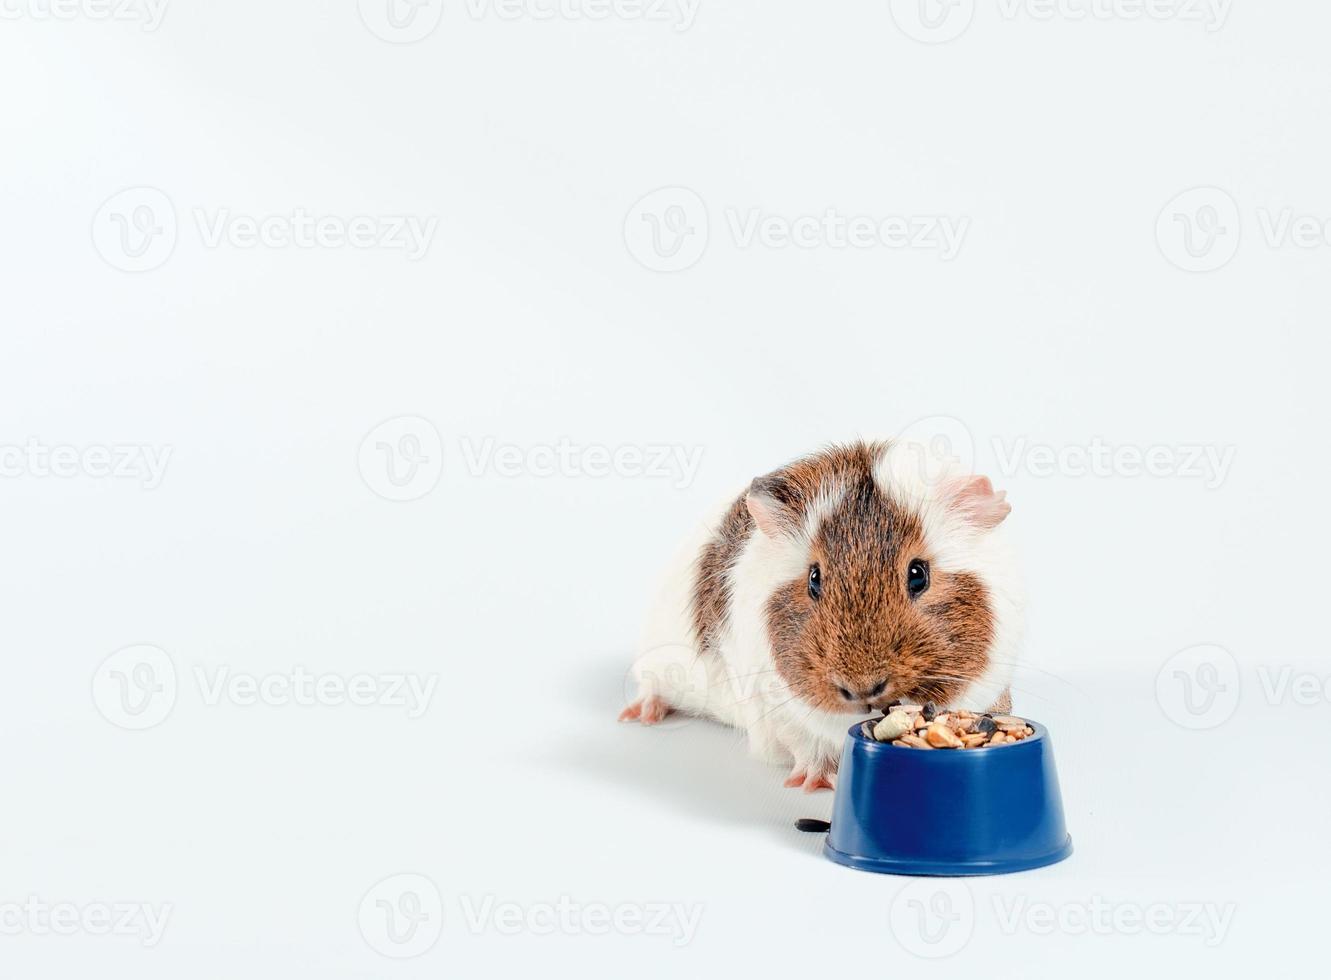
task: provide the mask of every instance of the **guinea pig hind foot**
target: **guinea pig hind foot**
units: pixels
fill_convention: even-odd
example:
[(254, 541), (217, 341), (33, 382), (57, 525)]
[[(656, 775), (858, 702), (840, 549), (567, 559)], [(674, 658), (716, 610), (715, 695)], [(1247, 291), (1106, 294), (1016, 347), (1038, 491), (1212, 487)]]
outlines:
[(635, 721), (648, 726), (656, 724), (664, 720), (674, 709), (662, 698), (658, 696), (646, 696), (635, 701), (623, 709), (617, 719), (622, 722)]

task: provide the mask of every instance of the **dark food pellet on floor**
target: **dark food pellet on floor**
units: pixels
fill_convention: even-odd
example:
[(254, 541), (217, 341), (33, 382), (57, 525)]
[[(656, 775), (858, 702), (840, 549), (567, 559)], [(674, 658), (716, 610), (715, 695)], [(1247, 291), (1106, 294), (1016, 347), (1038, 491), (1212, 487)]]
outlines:
[(814, 833), (819, 832), (827, 832), (831, 825), (829, 821), (812, 818), (801, 818), (796, 821), (795, 825), (798, 831)]

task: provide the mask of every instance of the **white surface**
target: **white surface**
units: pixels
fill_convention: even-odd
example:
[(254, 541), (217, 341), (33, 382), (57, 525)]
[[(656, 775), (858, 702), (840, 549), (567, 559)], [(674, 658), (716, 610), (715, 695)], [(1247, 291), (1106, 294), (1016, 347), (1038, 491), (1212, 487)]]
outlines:
[[(1224, 977), (1289, 969), (1320, 956), (1324, 896), (1327, 696), (1266, 695), (1261, 670), (1325, 677), (1326, 244), (1271, 246), (1281, 212), (1330, 219), (1324, 4), (1232, 4), (1222, 30), (1180, 19), (1033, 17), (981, 2), (967, 30), (945, 44), (918, 43), (896, 27), (910, 4), (703, 3), (689, 29), (643, 20), (474, 16), (457, 0), (416, 44), (385, 43), (381, 9), (368, 3), (171, 5), (157, 29), (9, 4), (0, 27), (4, 312), (0, 351), (0, 445), (170, 447), (160, 484), (99, 475), (96, 453), (63, 479), (24, 459), (0, 481), (7, 807), (0, 847), (0, 972), (9, 977), (403, 977), (511, 973), (651, 976), (922, 970), (910, 951), (953, 951), (945, 970), (996, 967), (1037, 977), (1188, 968)], [(747, 479), (827, 440), (895, 430), (936, 415), (1009, 493), (1030, 582), (1029, 665), (1016, 705), (1054, 729), (1076, 854), (1057, 868), (950, 888), (944, 899), (974, 912), (928, 949), (911, 937), (908, 882), (835, 868), (790, 823), (831, 805), (787, 790), (726, 731), (692, 722), (659, 733), (614, 724), (630, 650), (657, 571), (692, 520)], [(802, 215), (966, 218), (960, 250), (740, 246), (750, 208), (790, 223)], [(426, 251), (205, 243), (222, 208), (231, 216), (436, 217)], [(205, 702), (220, 668), (234, 675), (439, 676), (423, 716), (389, 705)], [(1088, 448), (1098, 441), (1143, 452), (1160, 445), (1176, 471), (1191, 445), (1234, 454), (1224, 479), (999, 467), (1018, 447)], [(119, 728), (112, 653), (140, 643), (163, 650), (177, 674), (173, 711), (142, 732)], [(94, 930), (44, 936), (12, 903), (171, 905), (159, 943)], [(674, 447), (697, 473), (594, 476), (542, 454), (565, 438), (580, 447)], [(666, 901), (700, 911), (691, 942), (543, 917), (560, 900), (629, 914)], [(1131, 914), (1185, 915), (1188, 902), (1234, 913), (1216, 945), (1184, 928), (1133, 935)], [(113, 260), (121, 215), (147, 204), (163, 230), (176, 215), (175, 245)], [(681, 188), (643, 204), (696, 229), (680, 254), (653, 257), (639, 201), (659, 188)], [(386, 940), (381, 906), (411, 887), (434, 917), (407, 943)], [(417, 435), (430, 462), (395, 486), (377, 444)], [(1228, 689), (1201, 715), (1185, 711), (1173, 669), (1205, 681), (1208, 662)], [(1229, 229), (1202, 255), (1183, 252), (1179, 206)], [(535, 929), (467, 921), (487, 897), (532, 916)], [(1120, 928), (1087, 933), (1077, 916), (1097, 898), (1113, 906)], [(515, 469), (470, 465), (488, 441), (521, 449)], [(1166, 661), (1196, 644), (1219, 644), (1207, 660)], [(1030, 902), (1011, 928), (1001, 900)]]

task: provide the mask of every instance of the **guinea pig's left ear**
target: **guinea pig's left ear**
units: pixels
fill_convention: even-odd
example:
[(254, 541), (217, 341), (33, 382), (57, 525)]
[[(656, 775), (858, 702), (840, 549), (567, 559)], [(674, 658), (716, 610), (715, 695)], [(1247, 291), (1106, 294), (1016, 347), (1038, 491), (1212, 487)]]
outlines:
[(977, 528), (990, 529), (1001, 523), (1011, 511), (1011, 506), (1006, 501), (1006, 491), (995, 492), (989, 479), (984, 476), (973, 475), (950, 481), (943, 489), (943, 495), (949, 509)]
[(798, 526), (796, 508), (788, 486), (776, 473), (754, 479), (745, 497), (747, 510), (760, 531), (769, 538), (776, 538), (794, 531)]

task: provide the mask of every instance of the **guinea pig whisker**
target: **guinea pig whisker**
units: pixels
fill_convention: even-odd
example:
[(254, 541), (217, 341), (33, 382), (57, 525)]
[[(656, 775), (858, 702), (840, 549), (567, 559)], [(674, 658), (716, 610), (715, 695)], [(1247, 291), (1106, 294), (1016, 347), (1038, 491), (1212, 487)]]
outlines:
[[(921, 676), (922, 681), (937, 680), (947, 682), (958, 682), (969, 683), (975, 678), (959, 675), (930, 674)], [(1021, 694), (1043, 702), (1051, 700), (1046, 696), (1038, 693), (1027, 688), (1009, 683), (1007, 686), (1012, 692)]]
[(1018, 662), (994, 660), (988, 661), (996, 665), (1010, 667), (1017, 672), (1024, 671), (1041, 675), (1046, 678), (1056, 681), (1089, 701), (1091, 697), (1083, 690), (1060, 675), (1031, 665)]
[(770, 709), (754, 721), (760, 721), (765, 718), (773, 712), (795, 700), (799, 695), (792, 695), (791, 697), (781, 702)]
[(747, 696), (731, 703), (735, 705), (744, 704), (763, 697), (769, 692), (760, 691), (755, 694)]

